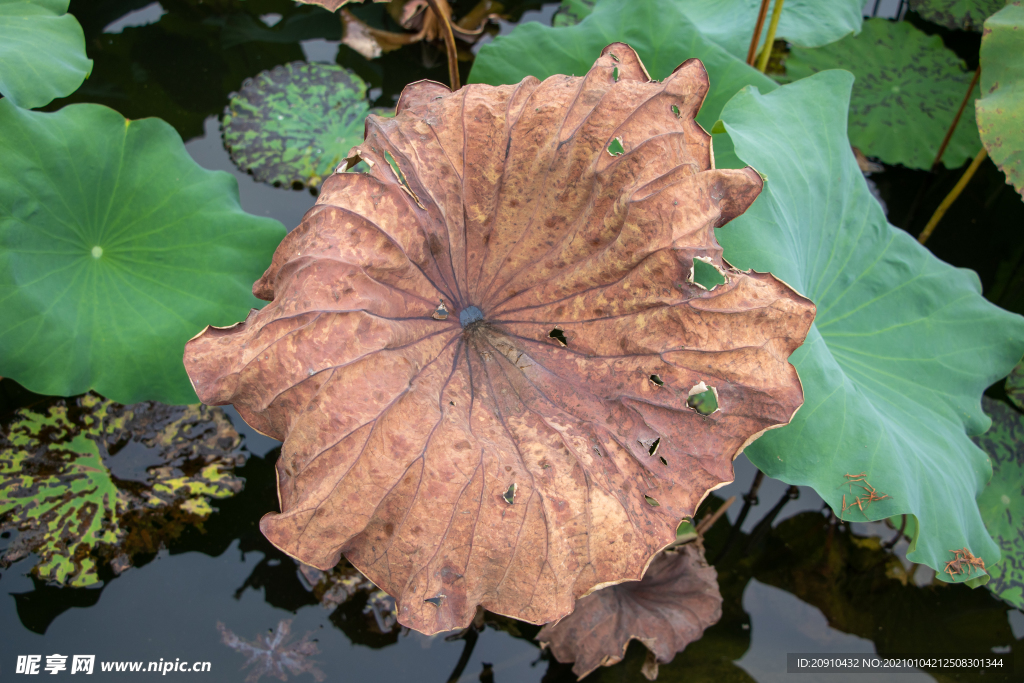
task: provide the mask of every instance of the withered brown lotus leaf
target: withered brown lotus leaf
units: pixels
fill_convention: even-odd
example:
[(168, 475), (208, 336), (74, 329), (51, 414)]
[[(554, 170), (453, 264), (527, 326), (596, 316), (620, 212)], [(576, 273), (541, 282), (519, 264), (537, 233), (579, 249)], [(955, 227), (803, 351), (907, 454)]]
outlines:
[(643, 672), (652, 681), (657, 675), (657, 663), (667, 664), (690, 643), (701, 638), (705, 629), (718, 622), (722, 615), (722, 601), (715, 569), (706, 562), (702, 548), (695, 543), (689, 543), (674, 551), (666, 551), (655, 558), (641, 581), (624, 583), (599, 590), (579, 600), (573, 613), (557, 622), (543, 626), (536, 639), (550, 648), (555, 658), (564, 663), (574, 662), (573, 672), (581, 679), (600, 666), (610, 666), (622, 660), (630, 640), (637, 639), (651, 652)]
[[(815, 307), (770, 274), (740, 272), (724, 264), (713, 230), (746, 209), (763, 186), (755, 170), (714, 170), (710, 136), (693, 121), (709, 85), (701, 62), (690, 59), (663, 82), (652, 82), (632, 48), (613, 43), (583, 77), (559, 76), (498, 87), (471, 85), (453, 93), (438, 83), (418, 82), (406, 87), (393, 118), (368, 117), (365, 142), (349, 155), (371, 165), (369, 174), (338, 173), (326, 180), (316, 204), (281, 244), (253, 293), (271, 303), (232, 328), (209, 328), (187, 344), (184, 363), (203, 402), (234, 405), (251, 426), (285, 442), (277, 468), (281, 513), (264, 516), (260, 528), (275, 545), (307, 564), (328, 569), (343, 555), (398, 602), (400, 622), (427, 634), (469, 625), (477, 606), (534, 623), (547, 623), (570, 613), (577, 598), (603, 585), (639, 579), (653, 556), (673, 540), (679, 519), (692, 514), (708, 491), (733, 479), (732, 460), (757, 434), (787, 423), (802, 401), (801, 385), (786, 357), (804, 341)], [(727, 282), (708, 289), (693, 281), (693, 259), (699, 255), (721, 270)], [(689, 405), (691, 391), (703, 381), (718, 405), (706, 415)]]

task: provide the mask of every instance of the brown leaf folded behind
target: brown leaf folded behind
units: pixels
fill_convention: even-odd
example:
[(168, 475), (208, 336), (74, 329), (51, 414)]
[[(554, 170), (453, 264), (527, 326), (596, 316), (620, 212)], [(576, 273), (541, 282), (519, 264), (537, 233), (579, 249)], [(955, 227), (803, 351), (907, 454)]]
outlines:
[[(267, 514), (260, 526), (271, 542), (307, 564), (329, 569), (343, 554), (377, 585), (397, 598), (400, 622), (427, 634), (467, 626), (478, 606), (537, 624), (571, 613), (575, 599), (601, 585), (639, 579), (653, 555), (674, 540), (678, 519), (692, 514), (707, 492), (733, 479), (732, 460), (758, 433), (787, 423), (802, 401), (801, 383), (786, 357), (804, 341), (815, 307), (769, 274), (736, 272), (724, 263), (713, 230), (749, 207), (762, 186), (755, 170), (713, 170), (710, 136), (693, 121), (709, 85), (701, 62), (690, 59), (662, 83), (652, 82), (631, 47), (613, 43), (584, 77), (557, 76), (498, 87), (472, 84), (454, 93), (434, 82), (408, 85), (392, 119), (368, 117), (365, 142), (351, 152), (372, 166), (369, 174), (339, 173), (326, 180), (316, 205), (281, 245), (253, 293), (271, 303), (233, 328), (209, 328), (186, 346), (185, 364), (201, 399), (212, 404), (232, 403), (255, 429), (285, 441), (277, 466), (282, 514)], [(695, 255), (709, 258), (728, 280), (709, 291), (689, 281)], [(702, 381), (717, 390), (719, 409), (707, 417), (686, 405), (690, 390)], [(625, 151), (615, 156), (607, 148), (617, 138)]]
[[(550, 648), (557, 660), (564, 663), (574, 662), (573, 671), (580, 680), (600, 666), (611, 666), (622, 660), (630, 640), (640, 640), (660, 663), (667, 664), (690, 643), (701, 638), (705, 629), (718, 622), (722, 615), (722, 601), (715, 569), (707, 563), (702, 549), (694, 543), (689, 543), (674, 551), (664, 552), (655, 558), (641, 581), (624, 583), (597, 591), (579, 600), (573, 613), (557, 622), (543, 626), (536, 639)], [(655, 678), (657, 669), (655, 664), (652, 672)]]

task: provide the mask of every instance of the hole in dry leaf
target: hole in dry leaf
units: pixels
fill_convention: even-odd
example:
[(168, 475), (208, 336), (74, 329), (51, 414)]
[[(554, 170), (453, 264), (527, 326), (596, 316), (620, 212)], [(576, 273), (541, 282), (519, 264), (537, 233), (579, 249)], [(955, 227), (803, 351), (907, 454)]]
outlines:
[(567, 340), (565, 336), (563, 331), (559, 328), (555, 328), (551, 330), (548, 336), (551, 338), (555, 339), (563, 346), (567, 346)]
[(657, 507), (661, 504), (653, 498), (647, 495), (644, 495), (645, 499), (647, 503), (653, 507)]
[(396, 161), (389, 151), (385, 150), (385, 158), (388, 163), (406, 191), (410, 194), (419, 206), (423, 208), (416, 194), (412, 190), (404, 174), (401, 170)]
[(676, 118), (680, 118), (681, 116), (680, 110), (678, 106), (676, 105), (672, 105), (671, 109)]
[(618, 57), (613, 53), (609, 53), (609, 55), (615, 62), (619, 62), (620, 61)]
[(442, 299), (435, 311), (432, 315), (432, 318), (438, 320), (445, 320), (449, 313)]
[(702, 381), (693, 387), (690, 391), (687, 400), (687, 405), (702, 415), (710, 415), (719, 409), (717, 393), (714, 387), (709, 387)]
[(663, 457), (659, 457), (660, 461), (666, 466), (668, 465), (667, 460)]
[(625, 152), (621, 137), (617, 137), (612, 140), (607, 149), (610, 155), (614, 156), (618, 156), (623, 154)]
[(693, 268), (691, 277), (692, 281), (709, 291), (713, 290), (717, 286), (724, 284), (726, 279), (720, 270), (711, 263), (697, 256), (693, 261)]
[(612, 77), (613, 75), (613, 79), (616, 83), (619, 79), (619, 74), (618, 67), (614, 67), (613, 70)]
[(506, 503), (510, 505), (514, 504), (515, 495), (517, 490), (517, 483), (512, 483), (504, 493), (502, 496)]
[(654, 441), (648, 449), (649, 454), (653, 457), (656, 453), (660, 444), (660, 437), (654, 440)]
[(441, 594), (435, 597), (425, 599), (424, 602), (430, 603), (436, 607), (439, 607), (443, 598), (447, 596)]
[(456, 404), (453, 400), (448, 403), (452, 406), (456, 406)]
[(665, 384), (658, 374), (653, 374), (648, 378), (651, 382), (658, 386), (662, 386)]
[(461, 311), (459, 315), (460, 324), (463, 328), (472, 323), (483, 319), (482, 311), (476, 306), (469, 306)]

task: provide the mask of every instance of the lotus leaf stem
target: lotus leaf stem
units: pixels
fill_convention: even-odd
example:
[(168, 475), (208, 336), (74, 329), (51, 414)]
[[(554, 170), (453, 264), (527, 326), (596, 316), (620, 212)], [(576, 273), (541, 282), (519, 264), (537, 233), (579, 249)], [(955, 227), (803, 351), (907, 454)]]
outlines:
[(784, 2), (784, 0), (777, 0), (773, 8), (772, 17), (769, 25), (764, 47), (758, 60), (757, 69), (763, 73), (766, 71), (767, 66), (770, 56)]
[(754, 66), (757, 54), (757, 47), (759, 43), (770, 1), (771, 0), (761, 0), (761, 3), (758, 16), (747, 55), (746, 62), (749, 66)]
[(988, 154), (983, 146), (961, 178), (950, 192), (942, 201), (919, 236), (918, 241), (924, 245), (947, 210), (955, 201), (971, 179)]
[(454, 36), (449, 18), (441, 10), (438, 5), (437, 0), (427, 0), (428, 4), (443, 28), (443, 35), (446, 47), (450, 83), (452, 92), (459, 90), (461, 86), (458, 68), (458, 60)]
[(976, 70), (959, 108), (951, 124), (948, 129), (931, 166), (931, 171), (936, 171), (941, 161), (942, 157), (965, 108), (970, 99), (970, 97), (979, 80), (981, 71), (980, 65)]

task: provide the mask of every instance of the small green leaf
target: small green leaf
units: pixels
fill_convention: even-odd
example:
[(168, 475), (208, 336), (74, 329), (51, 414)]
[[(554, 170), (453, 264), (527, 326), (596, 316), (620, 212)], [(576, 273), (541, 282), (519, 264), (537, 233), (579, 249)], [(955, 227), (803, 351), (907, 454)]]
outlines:
[(252, 173), (257, 180), (277, 185), (315, 188), (336, 169), (349, 150), (363, 141), (365, 119), (369, 113), (386, 114), (386, 110), (371, 110), (366, 97), (367, 85), (352, 72), (339, 66), (317, 63), (293, 62), (261, 73), (245, 83), (240, 91), (231, 95), (222, 120), (225, 143), (235, 164), (241, 169)]
[(917, 12), (924, 20), (954, 29), (963, 29), (981, 32), (984, 20), (999, 11), (1006, 4), (1006, 0), (910, 0), (909, 4), (912, 11)]
[(814, 301), (818, 314), (804, 345), (790, 357), (803, 383), (805, 402), (788, 427), (767, 432), (745, 450), (748, 458), (768, 475), (792, 484), (810, 485), (838, 512), (841, 508), (847, 474), (865, 473), (865, 480), (886, 498), (853, 513), (860, 522), (910, 513), (917, 518), (916, 540), (907, 557), (941, 572), (952, 548), (966, 548), (992, 565), (999, 551), (986, 530), (974, 498), (990, 476), (988, 458), (967, 436), (985, 431), (990, 421), (979, 408), (982, 391), (1010, 371), (1024, 352), (1024, 319), (986, 302), (975, 273), (943, 264), (905, 232), (890, 226), (871, 194), (847, 142), (846, 112), (854, 77), (843, 71), (829, 71), (792, 83), (764, 96), (751, 89), (736, 95), (721, 115), (739, 158), (767, 172), (773, 180), (747, 212), (716, 232), (727, 260), (739, 268), (769, 271)]
[(987, 528), (1000, 547), (1001, 557), (998, 563), (986, 567), (992, 580), (986, 586), (995, 594), (1019, 609), (1024, 609), (1024, 415), (1005, 404), (985, 397), (983, 403), (985, 411), (993, 420), (992, 427), (984, 434), (974, 439), (975, 443), (987, 452), (992, 462), (993, 475), (978, 499), (978, 505)]
[(0, 93), (19, 107), (30, 108), (42, 107), (54, 99), (67, 96), (76, 90), (91, 72), (93, 63), (86, 55), (83, 30), (73, 15), (66, 14), (70, 0), (0, 0)]
[(0, 305), (5, 323), (0, 327), (0, 376), (9, 376), (38, 394), (75, 395), (93, 389), (122, 403), (154, 398), (169, 403), (195, 403), (197, 399), (181, 362), (184, 344), (208, 324), (231, 325), (260, 303), (251, 293), (252, 282), (262, 274), (285, 231), (277, 221), (245, 214), (239, 206), (237, 183), (228, 173), (203, 170), (190, 157), (176, 131), (155, 117), (131, 122), (106, 106), (75, 104), (51, 114), (20, 109), (0, 99)]
[(988, 153), (999, 168), (1006, 174), (1008, 182), (1024, 197), (1024, 4), (1017, 0), (986, 20), (980, 53), (982, 98), (976, 102), (978, 125), (982, 140)]
[[(956, 54), (945, 47), (939, 35), (928, 36), (908, 22), (893, 22), (883, 19), (866, 20), (860, 35), (817, 49), (793, 48), (786, 62), (787, 76), (796, 80), (828, 69), (846, 69), (856, 76), (850, 103), (849, 141), (867, 156), (881, 159), (885, 163), (919, 169), (929, 169), (965, 95), (973, 76)], [(981, 146), (972, 105), (966, 108), (941, 160), (949, 168), (958, 167), (976, 155)]]

